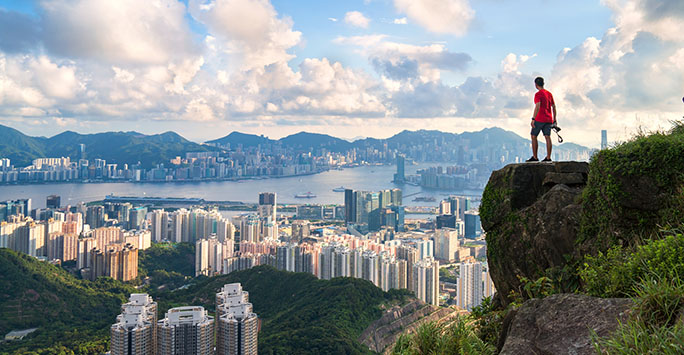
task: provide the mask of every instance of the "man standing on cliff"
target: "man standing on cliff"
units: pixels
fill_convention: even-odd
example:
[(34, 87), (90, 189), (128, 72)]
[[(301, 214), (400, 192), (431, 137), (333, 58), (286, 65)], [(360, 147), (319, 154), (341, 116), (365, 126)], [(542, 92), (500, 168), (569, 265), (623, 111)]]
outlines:
[(537, 156), (538, 146), (538, 142), (537, 138), (540, 131), (543, 133), (545, 139), (547, 155), (542, 161), (545, 162), (551, 162), (552, 143), (551, 140), (551, 130), (556, 121), (556, 106), (552, 94), (548, 91), (544, 89), (544, 78), (538, 77), (534, 80), (537, 91), (534, 97), (535, 108), (531, 123), (531, 134), (532, 148), (533, 156), (526, 162), (535, 162), (539, 161)]

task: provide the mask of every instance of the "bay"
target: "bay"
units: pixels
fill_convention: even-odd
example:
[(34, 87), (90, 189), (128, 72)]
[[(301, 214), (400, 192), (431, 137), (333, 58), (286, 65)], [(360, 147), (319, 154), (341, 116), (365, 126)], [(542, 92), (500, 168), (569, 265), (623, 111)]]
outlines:
[[(402, 188), (405, 206), (436, 206), (440, 200), (450, 195), (465, 195), (480, 196), (482, 191), (454, 191), (432, 190), (405, 184), (399, 185), (392, 182), (396, 166), (384, 166), (363, 166), (338, 170), (332, 170), (313, 175), (279, 178), (255, 179), (231, 181), (144, 183), (121, 182), (117, 183), (70, 183), (19, 185), (8, 185), (0, 186), (0, 201), (23, 198), (31, 198), (33, 208), (45, 208), (46, 196), (54, 194), (61, 196), (61, 205), (74, 205), (80, 202), (90, 202), (104, 199), (106, 195), (164, 197), (202, 198), (213, 201), (238, 201), (248, 203), (257, 203), (259, 192), (276, 192), (278, 204), (344, 204), (344, 193), (331, 191), (340, 186), (357, 190), (378, 191), (383, 189)], [(406, 174), (414, 174), (419, 169), (440, 165), (433, 163), (422, 163), (417, 165), (406, 165)], [(298, 199), (293, 196), (308, 192), (315, 194), (316, 198)], [(435, 202), (413, 201), (418, 196), (435, 198)]]

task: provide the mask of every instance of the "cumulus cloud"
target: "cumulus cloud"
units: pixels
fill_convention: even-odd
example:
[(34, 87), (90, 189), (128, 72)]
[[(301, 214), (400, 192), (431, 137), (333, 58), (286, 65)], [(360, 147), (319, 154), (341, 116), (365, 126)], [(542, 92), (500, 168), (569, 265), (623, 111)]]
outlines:
[(151, 63), (156, 64), (168, 62), (178, 55), (192, 52), (194, 48), (191, 40), (189, 28), (185, 19), (186, 10), (183, 4), (175, 0), (140, 1), (134, 0), (45, 0), (40, 2), (41, 7), (42, 39), (49, 52), (71, 58), (91, 58), (102, 62), (119, 63)]
[(394, 25), (395, 24), (399, 24), (404, 25), (408, 23), (407, 18), (405, 17), (401, 18), (397, 18), (393, 20)]
[(370, 21), (370, 19), (365, 16), (361, 12), (357, 11), (350, 11), (345, 14), (344, 22), (352, 26), (363, 28), (368, 28)]
[(367, 36), (339, 37), (334, 40), (335, 43), (361, 47), (364, 54), (368, 56), (370, 62), (378, 73), (392, 80), (418, 79), (424, 82), (440, 80), (441, 70), (456, 71), (463, 71), (472, 60), (469, 54), (448, 51), (443, 44), (436, 44), (421, 46), (395, 42), (387, 40), (387, 36), (381, 35), (369, 35)]
[(221, 49), (225, 52), (239, 55), (244, 69), (250, 69), (292, 59), (293, 55), (286, 53), (288, 49), (298, 44), (301, 39), (301, 32), (292, 30), (292, 20), (286, 17), (280, 18), (271, 4), (268, 0), (191, 0), (189, 4), (192, 16), (206, 25), (213, 36), (217, 37), (224, 42)]
[(461, 36), (465, 34), (475, 14), (474, 10), (470, 6), (468, 0), (394, 0), (394, 5), (397, 10), (407, 15), (413, 21), (431, 32), (456, 35)]

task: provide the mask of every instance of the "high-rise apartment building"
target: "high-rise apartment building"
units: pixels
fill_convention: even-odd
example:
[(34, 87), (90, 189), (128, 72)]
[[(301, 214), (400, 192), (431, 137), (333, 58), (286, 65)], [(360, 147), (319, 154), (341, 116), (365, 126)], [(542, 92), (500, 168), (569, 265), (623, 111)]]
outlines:
[(240, 283), (225, 284), (220, 292), (216, 294), (216, 314), (217, 320), (216, 351), (217, 355), (239, 354), (242, 355), (257, 355), (258, 328), (258, 317), (253, 311), (252, 305), (249, 301), (248, 291), (243, 291)]
[(215, 237), (196, 240), (196, 254), (195, 258), (196, 276), (202, 275), (209, 276), (214, 276), (222, 273), (223, 264), (223, 260), (233, 256), (233, 252), (234, 244), (232, 239), (221, 242)]
[(459, 246), (458, 237), (458, 232), (453, 229), (436, 229), (434, 237), (434, 257), (437, 259), (442, 260), (446, 262), (452, 262), (456, 260), (456, 254), (458, 251)]
[(429, 304), (437, 306), (439, 305), (439, 262), (431, 259), (423, 259), (413, 265), (412, 271), (413, 273), (413, 281), (414, 283), (413, 290), (417, 298)]
[(157, 355), (208, 355), (213, 354), (214, 322), (214, 318), (208, 315), (206, 310), (202, 307), (198, 306), (188, 306), (168, 309), (164, 319), (158, 321), (157, 326)]
[(148, 294), (131, 294), (128, 302), (122, 305), (122, 313), (116, 318), (116, 323), (111, 326), (110, 331), (111, 336), (110, 349), (112, 355), (156, 355), (157, 304)]
[(86, 222), (90, 227), (91, 229), (98, 228), (104, 226), (105, 216), (104, 210), (104, 206), (98, 205), (88, 206), (86, 214)]
[(471, 257), (461, 263), (460, 267), (458, 287), (457, 306), (467, 310), (469, 310), (481, 304), (483, 297), (483, 285), (482, 278), (483, 272), (481, 263)]
[(259, 200), (258, 209), (259, 217), (263, 219), (266, 218), (271, 218), (276, 221), (277, 214), (276, 193), (268, 192), (263, 192), (259, 194)]

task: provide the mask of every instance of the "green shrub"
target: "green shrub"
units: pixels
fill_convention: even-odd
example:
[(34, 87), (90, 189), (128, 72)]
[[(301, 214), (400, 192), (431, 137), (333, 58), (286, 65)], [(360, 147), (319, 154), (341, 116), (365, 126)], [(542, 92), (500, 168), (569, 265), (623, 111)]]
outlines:
[[(675, 122), (672, 131), (665, 133), (658, 132), (648, 135), (642, 134), (629, 141), (610, 149), (601, 150), (591, 158), (587, 185), (583, 192), (582, 199), (583, 212), (581, 217), (579, 241), (587, 252), (605, 251), (613, 245), (624, 245), (635, 246), (642, 237), (651, 238), (660, 227), (681, 218), (684, 208), (684, 195), (681, 190), (684, 185), (684, 129), (680, 122)], [(648, 190), (643, 195), (639, 194), (644, 188)]]
[(595, 257), (587, 256), (583, 265), (579, 272), (586, 292), (590, 295), (602, 297), (623, 297), (633, 295), (638, 284), (646, 277), (653, 277), (665, 280), (679, 279), (679, 275), (684, 275), (684, 235), (679, 234), (668, 236), (659, 240), (651, 240), (636, 248), (633, 253), (619, 247), (613, 247), (605, 253), (600, 253)]
[(594, 347), (598, 354), (684, 354), (684, 323), (678, 318), (684, 308), (684, 285), (678, 277), (668, 280), (655, 276), (650, 276), (645, 279), (635, 288), (634, 305), (631, 316), (628, 322), (619, 324), (615, 332), (610, 336), (603, 338), (593, 335)]
[(473, 308), (470, 315), (474, 322), (477, 336), (485, 343), (495, 348), (497, 346), (503, 323), (503, 319), (509, 309), (498, 309), (495, 307), (491, 297), (487, 297), (482, 301), (481, 305)]
[(413, 334), (405, 334), (401, 335), (392, 351), (392, 354), (401, 355), (446, 354), (494, 354), (496, 347), (486, 343), (477, 337), (472, 325), (468, 323), (467, 317), (458, 317), (455, 321), (446, 327), (434, 322), (428, 322), (419, 326)]

